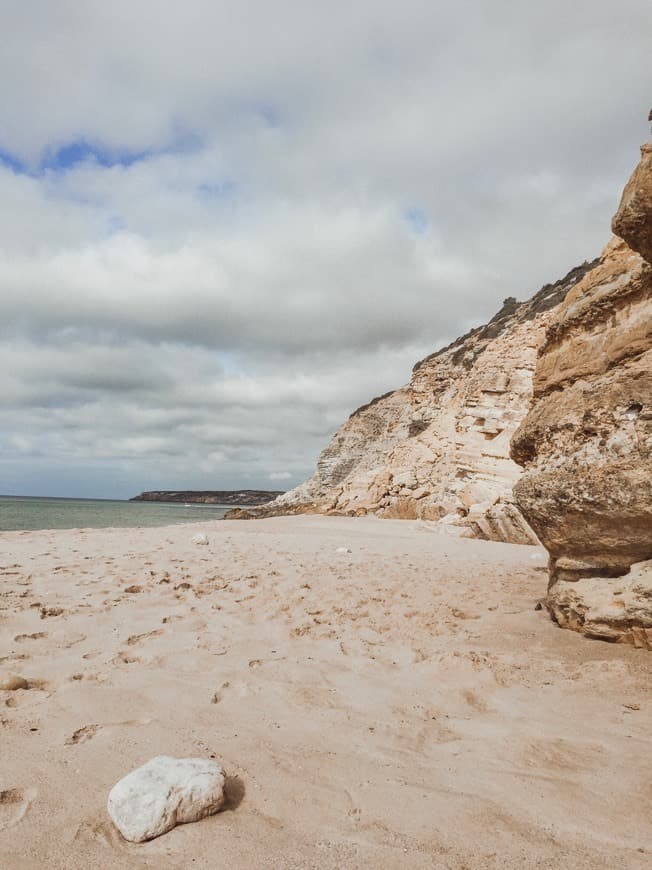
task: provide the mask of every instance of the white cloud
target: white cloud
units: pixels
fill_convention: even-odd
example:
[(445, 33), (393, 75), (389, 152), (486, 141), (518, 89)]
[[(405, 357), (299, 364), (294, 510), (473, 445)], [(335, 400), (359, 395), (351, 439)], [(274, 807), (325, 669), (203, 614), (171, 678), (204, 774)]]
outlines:
[[(150, 486), (262, 486), (271, 479), (295, 483), (307, 474), (326, 437), (356, 405), (405, 381), (415, 360), (494, 313), (504, 296), (524, 297), (599, 250), (644, 130), (651, 68), (648, 39), (652, 11), (646, 0), (538, 4), (440, 0), (339, 0), (330, 4), (142, 0), (137, 2), (4, 4), (0, 81), (0, 490), (125, 495)], [(59, 150), (77, 143), (80, 161)]]

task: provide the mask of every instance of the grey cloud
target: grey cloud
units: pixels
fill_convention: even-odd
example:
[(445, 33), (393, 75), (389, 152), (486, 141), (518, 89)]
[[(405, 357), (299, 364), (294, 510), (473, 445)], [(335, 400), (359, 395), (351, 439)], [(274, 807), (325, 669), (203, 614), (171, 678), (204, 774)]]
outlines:
[[(291, 485), (307, 474), (326, 438), (355, 406), (407, 380), (413, 362), (494, 313), (505, 296), (525, 297), (599, 250), (608, 237), (609, 220), (646, 130), (652, 12), (647, 0), (518, 3), (513, 0), (404, 0), (216, 4), (205, 1), (42, 2), (4, 8), (0, 58), (0, 426), (0, 490), (114, 495), (163, 486), (266, 486), (273, 478)], [(97, 154), (58, 169), (53, 158), (61, 146), (83, 141)], [(414, 208), (424, 217), (418, 228), (406, 218)], [(119, 155), (139, 152), (138, 160), (122, 166)]]
[[(118, 237), (80, 251), (61, 251), (53, 256), (9, 258), (0, 263), (0, 284), (8, 289), (0, 299), (0, 317), (5, 330), (43, 335), (70, 326), (146, 338), (151, 341), (183, 341), (223, 350), (244, 347), (283, 347), (293, 352), (314, 348), (398, 346), (418, 336), (424, 324), (423, 313), (446, 335), (456, 326), (457, 312), (442, 307), (436, 294), (455, 291), (459, 301), (473, 298), (479, 279), (462, 261), (453, 261), (434, 243), (415, 239), (391, 212), (362, 213), (352, 209), (333, 214), (314, 209), (280, 213), (272, 229), (259, 230), (252, 241), (243, 236), (211, 240), (204, 236), (174, 251), (162, 251), (140, 239)], [(414, 317), (418, 307), (423, 316)]]

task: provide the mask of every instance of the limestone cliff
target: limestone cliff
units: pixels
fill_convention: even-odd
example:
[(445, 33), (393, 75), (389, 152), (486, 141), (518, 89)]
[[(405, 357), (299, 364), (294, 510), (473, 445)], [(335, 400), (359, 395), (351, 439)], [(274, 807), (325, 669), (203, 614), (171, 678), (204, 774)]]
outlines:
[(526, 468), (514, 491), (517, 504), (550, 553), (550, 583), (546, 602), (553, 616), (561, 624), (594, 636), (652, 647), (652, 361), (652, 145), (642, 146), (642, 160), (626, 187), (612, 227), (617, 236), (606, 247), (597, 266), (574, 287), (552, 317), (538, 359), (534, 381), (534, 404), (512, 441), (512, 457)]
[(320, 512), (358, 515), (372, 513), (388, 518), (418, 518), (441, 520), (471, 536), (522, 543), (534, 543), (536, 538), (512, 500), (511, 490), (521, 471), (509, 454), (510, 439), (526, 412), (532, 398), (532, 378), (538, 349), (556, 306), (595, 264), (582, 264), (557, 283), (543, 287), (529, 302), (519, 303), (510, 297), (491, 321), (415, 365), (409, 385), (376, 399), (356, 410), (341, 427), (320, 456), (314, 477), (263, 509), (262, 514), (305, 512)]

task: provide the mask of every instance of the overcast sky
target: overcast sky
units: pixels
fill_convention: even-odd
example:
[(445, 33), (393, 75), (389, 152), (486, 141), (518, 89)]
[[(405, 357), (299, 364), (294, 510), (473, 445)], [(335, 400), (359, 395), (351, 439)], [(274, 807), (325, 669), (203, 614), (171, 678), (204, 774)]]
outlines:
[(124, 497), (153, 488), (288, 488), (308, 476), (329, 436), (356, 406), (407, 381), (414, 362), (493, 314), (509, 294), (523, 299), (600, 250), (609, 237), (609, 221), (646, 136), (652, 74), (652, 5), (646, 0), (245, 0), (0, 0), (0, 493)]

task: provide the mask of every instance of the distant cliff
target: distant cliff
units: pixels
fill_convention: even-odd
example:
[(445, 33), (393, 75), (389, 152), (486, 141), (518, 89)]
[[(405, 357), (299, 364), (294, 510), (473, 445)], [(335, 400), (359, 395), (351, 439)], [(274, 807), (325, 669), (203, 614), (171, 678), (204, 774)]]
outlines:
[(555, 308), (596, 263), (584, 263), (555, 283), (544, 286), (530, 301), (520, 303), (511, 297), (486, 325), (478, 327), (415, 365), (409, 385), (373, 400), (355, 411), (341, 427), (319, 457), (315, 474), (306, 482), (255, 513), (264, 516), (287, 513), (375, 514), (381, 517), (440, 520), (469, 536), (520, 543), (536, 543), (535, 535), (512, 500), (512, 488), (522, 471), (509, 455), (510, 439), (529, 408), (532, 397), (532, 380), (538, 349)]
[(236, 491), (152, 491), (144, 492), (130, 499), (130, 501), (189, 503), (248, 506), (261, 505), (271, 501), (279, 496), (283, 495), (283, 491), (240, 490)]

